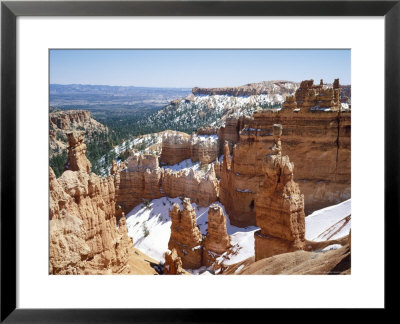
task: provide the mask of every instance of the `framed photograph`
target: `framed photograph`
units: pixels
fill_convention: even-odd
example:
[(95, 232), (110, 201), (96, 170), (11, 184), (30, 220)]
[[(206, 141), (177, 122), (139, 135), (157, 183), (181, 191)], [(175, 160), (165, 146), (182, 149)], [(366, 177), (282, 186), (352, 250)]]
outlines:
[(395, 277), (388, 263), (396, 245), (389, 240), (398, 234), (398, 216), (399, 114), (399, 24), (400, 4), (396, 1), (128, 1), (124, 2), (4, 1), (1, 6), (1, 78), (1, 320), (7, 322), (49, 321), (53, 322), (210, 321), (208, 309), (213, 308), (213, 321), (233, 320), (237, 312), (284, 308), (391, 308), (386, 281)]

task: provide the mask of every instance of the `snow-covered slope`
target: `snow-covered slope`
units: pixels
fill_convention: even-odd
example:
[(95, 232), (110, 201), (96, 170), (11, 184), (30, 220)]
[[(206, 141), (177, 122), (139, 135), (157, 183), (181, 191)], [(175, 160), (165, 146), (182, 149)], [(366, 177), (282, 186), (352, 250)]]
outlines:
[[(111, 151), (116, 158), (123, 152), (127, 150), (135, 149), (141, 153), (150, 154), (148, 153), (160, 154), (161, 149), (156, 146), (161, 146), (162, 140), (163, 132), (155, 133), (134, 137), (130, 139), (125, 141), (121, 144), (114, 147)], [(99, 159), (99, 164), (103, 166), (100, 170), (100, 176), (104, 177), (110, 175), (111, 161), (106, 162), (105, 155)], [(118, 165), (121, 161), (117, 159)]]
[[(172, 207), (174, 203), (178, 203), (182, 210), (182, 202), (180, 198), (174, 198), (165, 197), (149, 201), (147, 201), (135, 207), (132, 211), (127, 214), (127, 222), (128, 234), (133, 237), (135, 247), (156, 260), (164, 263), (164, 254), (167, 250), (171, 231), (171, 220), (169, 216), (169, 211)], [(314, 241), (320, 241), (340, 238), (348, 234), (350, 229), (351, 199), (344, 202), (316, 211), (306, 218), (306, 239)], [(254, 256), (254, 232), (260, 228), (253, 226), (242, 228), (231, 225), (229, 219), (223, 205), (217, 202), (222, 208), (226, 218), (227, 230), (230, 237), (233, 248), (228, 252), (216, 259), (218, 264), (222, 263), (228, 266), (245, 260), (250, 257)], [(192, 205), (196, 212), (197, 218), (197, 223), (202, 234), (206, 236), (208, 225), (208, 207), (197, 206), (194, 202)], [(201, 268), (196, 271), (190, 271), (194, 274), (198, 274), (205, 273), (206, 269)], [(331, 245), (323, 250), (335, 249), (340, 247), (340, 245)]]
[(306, 226), (306, 239), (313, 241), (320, 241), (336, 239), (346, 236), (349, 232), (351, 227), (351, 198), (339, 204), (328, 207), (314, 212), (305, 218)]
[[(163, 197), (139, 205), (126, 215), (127, 221), (128, 234), (134, 238), (134, 246), (151, 257), (159, 261), (164, 261), (164, 254), (168, 249), (168, 243), (171, 231), (171, 220), (169, 216), (169, 210), (171, 210), (174, 203), (178, 203), (182, 210), (182, 202), (180, 198), (176, 198)], [(241, 228), (231, 225), (228, 217), (222, 204), (218, 203), (222, 208), (226, 217), (227, 223), (227, 231), (231, 238), (231, 244), (234, 246), (233, 251), (233, 255), (226, 255), (223, 257), (225, 264), (229, 264), (239, 262), (248, 258), (254, 255), (254, 232), (259, 228), (254, 226), (245, 228)], [(193, 203), (192, 205), (196, 212), (197, 218), (197, 223), (202, 234), (206, 236), (208, 225), (208, 211), (209, 207), (203, 207)]]
[(271, 108), (279, 108), (285, 99), (280, 93), (276, 94), (266, 94), (247, 96), (213, 95), (201, 95), (191, 96), (190, 99), (184, 98), (180, 100), (176, 100), (162, 109), (147, 118), (146, 123), (157, 125), (158, 128), (171, 129), (189, 132), (205, 126), (214, 126), (218, 127), (224, 125), (226, 118), (235, 116), (250, 115), (259, 107), (266, 109)]

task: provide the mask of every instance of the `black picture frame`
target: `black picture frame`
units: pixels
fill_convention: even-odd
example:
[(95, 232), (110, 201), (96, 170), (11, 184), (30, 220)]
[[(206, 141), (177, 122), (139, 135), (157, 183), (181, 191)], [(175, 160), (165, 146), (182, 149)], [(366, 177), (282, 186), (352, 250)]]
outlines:
[[(396, 306), (395, 298), (390, 298), (390, 292), (398, 286), (398, 274), (387, 263), (398, 256), (397, 245), (389, 244), (390, 240), (399, 236), (400, 197), (399, 192), (399, 167), (400, 147), (399, 143), (400, 109), (400, 0), (393, 1), (125, 1), (121, 2), (105, 1), (2, 1), (1, 6), (1, 322), (10, 323), (54, 323), (119, 322), (175, 322), (179, 323), (236, 321), (244, 310), (238, 309), (218, 309), (211, 312), (191, 309), (16, 309), (16, 206), (16, 160), (16, 25), (17, 16), (385, 16), (385, 193), (385, 309), (391, 309)], [(254, 318), (265, 310), (253, 310), (251, 317)], [(371, 125), (372, 134), (375, 125)]]

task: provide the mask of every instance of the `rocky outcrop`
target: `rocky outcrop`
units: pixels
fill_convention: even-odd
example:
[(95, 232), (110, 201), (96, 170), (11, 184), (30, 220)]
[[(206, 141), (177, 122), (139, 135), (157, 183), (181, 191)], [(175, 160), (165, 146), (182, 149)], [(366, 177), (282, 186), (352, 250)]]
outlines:
[(255, 201), (256, 219), (256, 223), (261, 229), (254, 234), (255, 242), (255, 261), (275, 255), (290, 252), (304, 248), (305, 242), (305, 228), (304, 197), (300, 192), (299, 186), (294, 182), (293, 175), (294, 164), (289, 161), (289, 156), (282, 156), (281, 142), (280, 137), (282, 133), (282, 126), (276, 123), (273, 127), (273, 132), (274, 144), (271, 148), (269, 153), (266, 157), (264, 170), (266, 174), (265, 180), (259, 191)]
[(254, 201), (260, 186), (264, 182), (263, 160), (273, 142), (272, 131), (272, 125), (276, 123), (284, 125), (282, 140), (285, 144), (283, 148), (283, 155), (288, 155), (296, 166), (295, 180), (299, 185), (305, 199), (305, 210), (306, 214), (325, 207), (339, 203), (350, 198), (351, 194), (351, 112), (316, 111), (302, 110), (297, 112), (290, 109), (283, 109), (279, 111), (264, 110), (253, 113), (253, 118), (231, 120), (229, 127), (221, 128), (219, 132), (220, 143), (223, 138), (229, 138), (228, 144), (233, 160), (221, 164), (215, 163), (216, 174), (220, 179), (219, 197), (227, 212), (233, 225), (240, 226), (255, 225), (255, 218)]
[(208, 229), (207, 234), (204, 241), (203, 264), (208, 267), (214, 263), (216, 258), (226, 252), (230, 245), (230, 239), (227, 233), (225, 216), (221, 207), (216, 204), (210, 206), (208, 214)]
[(191, 158), (191, 146), (190, 144), (191, 140), (191, 136), (187, 134), (182, 132), (168, 131), (163, 134), (162, 143), (162, 152), (160, 158), (160, 164), (174, 165), (186, 159)]
[(193, 202), (206, 207), (218, 199), (219, 189), (219, 184), (215, 172), (214, 166), (210, 165), (208, 172), (200, 171), (187, 170), (175, 171), (168, 169), (164, 170), (158, 166), (158, 157), (155, 155), (145, 155), (133, 152), (126, 161), (128, 167), (120, 173), (120, 180), (118, 184), (117, 204), (121, 206), (123, 211), (127, 213), (144, 199), (156, 199), (164, 196), (175, 197), (189, 197)]
[[(50, 194), (49, 207), (50, 231), (50, 274), (126, 274), (131, 272), (128, 260), (133, 251), (133, 241), (128, 235), (125, 216), (122, 212), (116, 212), (115, 202), (116, 198), (116, 185), (119, 181), (119, 173), (103, 178), (93, 173), (89, 173), (90, 169), (90, 164), (85, 155), (85, 147), (82, 134), (70, 133), (68, 137), (69, 141), (69, 159), (67, 163), (69, 168), (57, 179), (51, 167), (49, 174), (49, 189)], [(119, 222), (117, 227), (116, 214), (119, 214)]]
[(320, 253), (303, 251), (302, 250), (284, 254), (277, 255), (272, 257), (260, 260), (244, 267), (238, 274), (243, 275), (272, 275), (276, 274), (291, 275), (303, 275), (307, 274), (312, 275), (347, 275), (351, 274), (351, 252), (348, 246), (343, 246), (341, 248)]
[(327, 110), (339, 111), (341, 109), (340, 92), (340, 88), (339, 79), (335, 79), (332, 86), (328, 86), (323, 84), (323, 80), (321, 80), (319, 85), (314, 85), (314, 80), (308, 80), (302, 81), (298, 89), (296, 90), (295, 97), (291, 96), (286, 98), (286, 100), (283, 104), (283, 108), (288, 109), (293, 109), (298, 108), (298, 109)]
[(282, 108), (285, 109), (294, 109), (298, 108), (297, 106), (296, 97), (293, 95), (289, 96), (287, 96), (285, 101), (282, 105)]
[(199, 135), (217, 135), (217, 133), (219, 128), (215, 127), (209, 126), (207, 127), (202, 127), (198, 128), (197, 133)]
[(294, 91), (298, 87), (298, 83), (293, 82), (289, 81), (263, 81), (265, 82), (254, 83), (236, 87), (209, 88), (200, 88), (196, 87), (191, 90), (194, 95), (219, 95), (242, 96), (247, 96), (267, 94), (280, 94), (285, 95)]
[(190, 147), (191, 153), (191, 157), (192, 161), (197, 162), (195, 161), (200, 161), (202, 165), (211, 163), (217, 159), (219, 155), (219, 151), (220, 151), (218, 138), (216, 135), (206, 136), (199, 136), (194, 133), (191, 137)]
[(92, 118), (89, 111), (81, 110), (63, 110), (65, 111), (50, 112), (49, 115), (50, 128), (57, 131), (58, 130), (69, 132), (82, 128), (90, 132), (107, 132), (107, 127), (98, 122)]
[(196, 214), (192, 206), (189, 198), (184, 198), (183, 203), (183, 210), (181, 211), (178, 204), (174, 204), (172, 210), (170, 210), (170, 217), (172, 222), (171, 227), (171, 235), (168, 244), (168, 249), (173, 250), (174, 248), (181, 259), (183, 268), (188, 269), (196, 269), (202, 266), (202, 235), (197, 226), (196, 219)]
[(220, 144), (220, 151), (223, 152), (223, 147), (225, 144), (227, 141), (232, 151), (232, 149), (234, 144), (238, 143), (240, 141), (240, 137), (239, 133), (241, 129), (243, 129), (245, 124), (248, 124), (252, 119), (248, 116), (244, 116), (240, 117), (233, 117), (226, 119), (225, 126), (218, 128), (218, 136)]
[(125, 161), (127, 168), (120, 173), (120, 179), (117, 190), (117, 204), (121, 206), (122, 210), (127, 213), (145, 199), (150, 199), (148, 200), (159, 198), (166, 195), (162, 191), (162, 181), (164, 170), (158, 166), (158, 158), (156, 155), (144, 154), (145, 155), (133, 151), (127, 160)]
[(49, 274), (99, 274), (130, 273), (128, 259), (133, 247), (132, 239), (127, 236), (127, 231), (123, 216), (117, 229), (115, 214), (115, 196), (114, 175), (107, 178), (101, 178), (94, 174), (89, 174), (84, 171), (66, 171), (57, 180), (54, 173), (50, 168), (50, 265)]
[(180, 257), (179, 257), (175, 248), (173, 248), (172, 251), (167, 251), (164, 255), (165, 260), (164, 267), (164, 274), (169, 275), (180, 275), (184, 274), (184, 271), (182, 267), (182, 261)]
[(89, 138), (95, 133), (101, 133), (108, 132), (108, 128), (91, 117), (90, 111), (80, 110), (65, 110), (63, 111), (49, 112), (49, 137), (50, 157), (61, 152), (68, 147), (66, 134), (76, 131), (84, 131)]
[(169, 197), (181, 197), (179, 196), (189, 197), (194, 202), (203, 206), (207, 206), (214, 202), (218, 199), (219, 185), (213, 165), (211, 165), (209, 171), (204, 174), (202, 172), (190, 170), (172, 171), (170, 169), (166, 169), (163, 174), (162, 181), (162, 192)]
[(251, 144), (243, 145), (235, 145), (233, 148), (233, 154), (231, 158), (228, 142), (225, 142), (224, 155), (219, 173), (220, 179), (219, 199), (224, 206), (230, 217), (231, 224), (236, 226), (243, 227), (251, 225), (255, 225), (255, 215), (254, 202), (257, 195), (258, 189), (264, 178), (261, 168), (257, 166), (262, 158), (262, 150), (260, 151)]
[(219, 146), (218, 137), (215, 135), (204, 135), (200, 136), (195, 134), (190, 135), (180, 132), (167, 131), (163, 134), (162, 141), (162, 152), (160, 158), (161, 165), (174, 165), (186, 159), (190, 159), (195, 162), (199, 161), (203, 164), (207, 164), (214, 161), (218, 157), (219, 151)]
[(86, 157), (86, 145), (84, 142), (84, 133), (72, 132), (71, 133), (67, 133), (68, 143), (69, 144), (68, 149), (68, 160), (65, 166), (64, 170), (77, 171), (83, 171), (90, 174), (90, 169), (91, 165), (90, 161)]

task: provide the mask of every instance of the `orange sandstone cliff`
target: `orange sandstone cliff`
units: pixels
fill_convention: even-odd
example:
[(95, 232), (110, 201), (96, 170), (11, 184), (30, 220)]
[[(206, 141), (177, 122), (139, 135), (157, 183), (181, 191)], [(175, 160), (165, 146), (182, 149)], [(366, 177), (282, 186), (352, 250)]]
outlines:
[(214, 166), (211, 166), (207, 172), (200, 171), (186, 170), (176, 171), (168, 169), (164, 170), (158, 166), (158, 156), (154, 155), (144, 155), (139, 153), (133, 152), (127, 160), (127, 168), (120, 173), (120, 180), (118, 187), (117, 204), (121, 206), (124, 212), (128, 212), (144, 199), (156, 199), (164, 196), (175, 197), (185, 196), (189, 198), (194, 202), (203, 206), (207, 206), (214, 202), (218, 199), (219, 188), (219, 184), (215, 173)]
[(215, 165), (216, 173), (220, 179), (219, 197), (230, 216), (231, 224), (239, 226), (255, 225), (255, 215), (254, 202), (260, 186), (264, 182), (263, 159), (273, 142), (272, 131), (272, 125), (278, 123), (284, 125), (281, 139), (285, 144), (282, 150), (282, 155), (289, 155), (296, 166), (295, 180), (299, 185), (305, 197), (305, 210), (307, 214), (319, 209), (341, 202), (351, 197), (351, 112), (337, 111), (312, 111), (305, 109), (296, 112), (288, 108), (280, 111), (264, 110), (253, 113), (253, 118), (236, 118), (236, 127), (233, 120), (219, 131), (220, 142), (227, 141), (224, 151), (225, 155), (230, 154), (232, 158)]
[(127, 234), (124, 215), (122, 214), (117, 228), (115, 213), (115, 184), (118, 180), (117, 174), (102, 178), (92, 173), (88, 174), (88, 165), (85, 161), (83, 139), (82, 135), (71, 134), (69, 137), (71, 148), (76, 154), (69, 157), (69, 165), (77, 165), (78, 171), (67, 170), (57, 179), (51, 168), (49, 175), (50, 197), (49, 206), (50, 228), (50, 255), (49, 274), (126, 274), (131, 272), (128, 260), (133, 251), (133, 241)]

